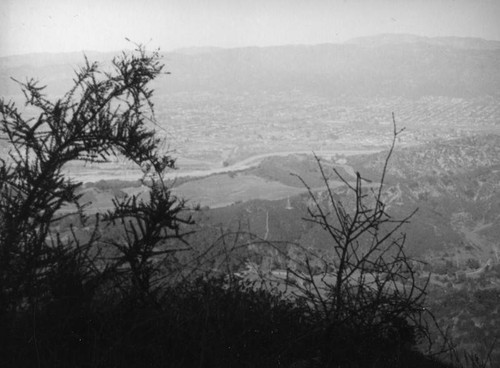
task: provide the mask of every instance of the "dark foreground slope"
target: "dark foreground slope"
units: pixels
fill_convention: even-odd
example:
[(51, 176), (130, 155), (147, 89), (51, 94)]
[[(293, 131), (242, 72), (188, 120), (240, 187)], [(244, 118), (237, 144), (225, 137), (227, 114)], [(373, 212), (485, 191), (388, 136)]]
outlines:
[(0, 358), (3, 367), (228, 367), (322, 367), (383, 368), (412, 367), (416, 368), (435, 367), (440, 368), (451, 367), (414, 350), (406, 329), (394, 330), (392, 335), (387, 335), (382, 331), (365, 331), (347, 328), (329, 330), (324, 320), (319, 323), (313, 320), (306, 306), (281, 299), (279, 295), (263, 290), (257, 290), (249, 284), (235, 282), (229, 285), (220, 278), (180, 283), (162, 290), (162, 295), (153, 302), (147, 303), (108, 292), (98, 297), (78, 299), (74, 297), (55, 298), (50, 304), (37, 308), (35, 326), (32, 313), (18, 313), (12, 316), (4, 316), (0, 322), (2, 328)]

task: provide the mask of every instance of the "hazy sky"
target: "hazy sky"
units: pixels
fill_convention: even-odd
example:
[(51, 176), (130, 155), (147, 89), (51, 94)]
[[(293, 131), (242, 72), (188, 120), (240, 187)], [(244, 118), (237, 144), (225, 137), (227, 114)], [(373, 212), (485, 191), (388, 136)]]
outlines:
[(259, 46), (283, 44), (311, 44), (329, 42), (341, 42), (354, 37), (384, 33), (409, 33), (428, 36), (469, 36), (500, 40), (500, 0), (0, 0), (0, 56), (36, 52), (62, 52), (88, 50), (108, 51), (131, 47), (124, 39), (128, 37), (137, 42), (146, 43), (152, 48), (160, 46), (164, 50), (182, 47), (203, 46), (237, 47), (255, 45)]

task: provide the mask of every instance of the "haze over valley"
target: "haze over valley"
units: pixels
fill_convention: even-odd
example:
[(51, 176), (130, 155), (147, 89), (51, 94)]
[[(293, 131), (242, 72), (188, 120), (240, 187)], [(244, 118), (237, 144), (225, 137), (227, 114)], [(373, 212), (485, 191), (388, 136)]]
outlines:
[[(159, 79), (154, 86), (158, 131), (166, 137), (170, 148), (178, 159), (180, 170), (212, 169), (233, 164), (257, 155), (282, 152), (343, 151), (377, 150), (385, 148), (392, 132), (391, 112), (395, 113), (398, 125), (408, 128), (398, 147), (427, 143), (437, 139), (452, 139), (479, 133), (497, 132), (500, 109), (498, 102), (500, 79), (500, 42), (473, 39), (437, 38), (397, 35), (383, 35), (378, 37), (356, 39), (342, 44), (229, 49), (191, 49), (165, 53), (163, 59), (170, 74)], [(48, 86), (47, 92), (54, 96), (63, 94), (70, 86), (74, 67), (82, 62), (82, 53), (60, 55), (46, 54), (0, 58), (0, 95), (22, 102), (21, 90), (9, 77), (23, 81), (27, 76), (37, 77)], [(108, 62), (113, 55), (90, 53), (88, 59)]]
[[(315, 249), (326, 249), (326, 235), (303, 221), (310, 199), (301, 178), (317, 193), (326, 190), (320, 171), (312, 155), (316, 153), (327, 170), (335, 167), (349, 183), (355, 182), (358, 170), (369, 187), (378, 184), (393, 132), (392, 112), (398, 128), (406, 129), (397, 139), (395, 152), (388, 166), (384, 196), (390, 214), (400, 218), (419, 208), (406, 228), (408, 252), (427, 263), (420, 271), (434, 274), (430, 281), (440, 298), (451, 290), (499, 290), (500, 279), (500, 42), (473, 38), (444, 37), (435, 38), (406, 35), (380, 35), (333, 44), (230, 48), (188, 48), (162, 53), (165, 70), (171, 73), (156, 80), (153, 85), (157, 132), (167, 140), (166, 148), (177, 160), (178, 170), (168, 173), (175, 194), (203, 207), (197, 215), (198, 230), (193, 240), (208, 242), (216, 237), (214, 228), (234, 229), (241, 225), (267, 241), (288, 242)], [(0, 58), (0, 95), (21, 105), (24, 98), (18, 85), (11, 79), (39, 78), (51, 99), (62, 95), (71, 86), (74, 69), (82, 63), (82, 53), (18, 55)], [(74, 163), (66, 168), (70, 176), (83, 183), (81, 193), (90, 213), (111, 209), (113, 195), (149, 195), (137, 181), (142, 173), (131, 164), (119, 159), (104, 164)], [(469, 310), (484, 339), (490, 338), (500, 322), (498, 314), (486, 328), (486, 313)], [(463, 337), (463, 347), (472, 341), (460, 321), (460, 313), (454, 310), (456, 335)], [(88, 52), (88, 58), (108, 65), (113, 54)], [(345, 194), (341, 180), (332, 174), (329, 183), (341, 198)], [(1, 158), (7, 158), (9, 148), (0, 140)], [(35, 110), (28, 108), (23, 113), (34, 116)]]

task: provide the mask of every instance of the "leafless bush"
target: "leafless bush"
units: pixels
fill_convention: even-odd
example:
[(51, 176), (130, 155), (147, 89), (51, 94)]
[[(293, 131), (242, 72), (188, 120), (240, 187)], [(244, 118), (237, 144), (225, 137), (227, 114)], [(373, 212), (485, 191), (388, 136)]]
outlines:
[[(393, 131), (391, 145), (384, 162), (380, 180), (375, 184), (357, 173), (355, 181), (351, 182), (336, 169), (330, 174), (316, 155), (316, 159), (325, 188), (321, 191), (313, 190), (302, 177), (298, 177), (309, 192), (310, 204), (306, 220), (328, 233), (330, 254), (328, 258), (307, 250), (305, 259), (287, 270), (295, 277), (296, 296), (310, 304), (315, 312), (314, 317), (322, 322), (327, 336), (346, 329), (358, 331), (390, 341), (413, 345), (424, 336), (430, 342), (428, 323), (424, 317), (427, 312), (425, 301), (428, 280), (419, 280), (415, 266), (416, 262), (407, 255), (405, 249), (406, 238), (403, 227), (409, 223), (416, 210), (401, 219), (394, 218), (388, 213), (384, 198), (384, 192), (387, 169), (397, 139), (404, 129), (398, 130), (393, 114)], [(335, 191), (330, 183), (332, 177), (344, 183), (342, 188)], [(341, 196), (338, 190), (344, 190)]]

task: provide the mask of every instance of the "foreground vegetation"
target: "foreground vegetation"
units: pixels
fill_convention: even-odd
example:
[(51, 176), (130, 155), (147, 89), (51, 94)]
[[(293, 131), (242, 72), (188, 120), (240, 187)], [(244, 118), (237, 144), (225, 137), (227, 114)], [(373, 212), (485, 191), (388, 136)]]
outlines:
[[(354, 184), (343, 179), (341, 173), (335, 172), (350, 195), (343, 203), (329, 185), (329, 176), (317, 161), (326, 190), (318, 194), (304, 182), (312, 203), (306, 220), (326, 231), (333, 258), (319, 257), (305, 250), (287, 271), (293, 276), (280, 284), (263, 278), (251, 279), (235, 275), (231, 266), (233, 249), (278, 249), (265, 240), (246, 233), (225, 234), (187, 263), (178, 262), (181, 254), (195, 254), (185, 238), (191, 231), (193, 209), (172, 194), (164, 173), (175, 168), (175, 160), (161, 150), (162, 144), (152, 127), (155, 123), (149, 82), (163, 73), (156, 52), (149, 56), (140, 45), (135, 54), (125, 54), (113, 60), (113, 71), (105, 71), (88, 62), (76, 75), (74, 88), (56, 102), (49, 101), (36, 81), (21, 83), (29, 104), (41, 111), (38, 119), (25, 121), (14, 104), (0, 100), (1, 131), (12, 147), (9, 158), (0, 162), (0, 358), (3, 366), (28, 367), (214, 367), (290, 367), (297, 366), (340, 367), (447, 367), (418, 349), (425, 343), (432, 347), (425, 305), (426, 283), (420, 285), (413, 271), (413, 263), (404, 252), (405, 236), (400, 232), (411, 216), (397, 221), (386, 213), (383, 190), (384, 176), (398, 133), (394, 122), (393, 141), (377, 189), (366, 189), (359, 173)], [(114, 209), (89, 219), (76, 191), (81, 186), (63, 175), (64, 166), (71, 161), (104, 162), (117, 155), (125, 157), (143, 170), (141, 184), (149, 187), (149, 198), (121, 195), (113, 201)], [(220, 259), (215, 269), (203, 269), (207, 257)], [(62, 211), (68, 205), (74, 205), (75, 213)]]

